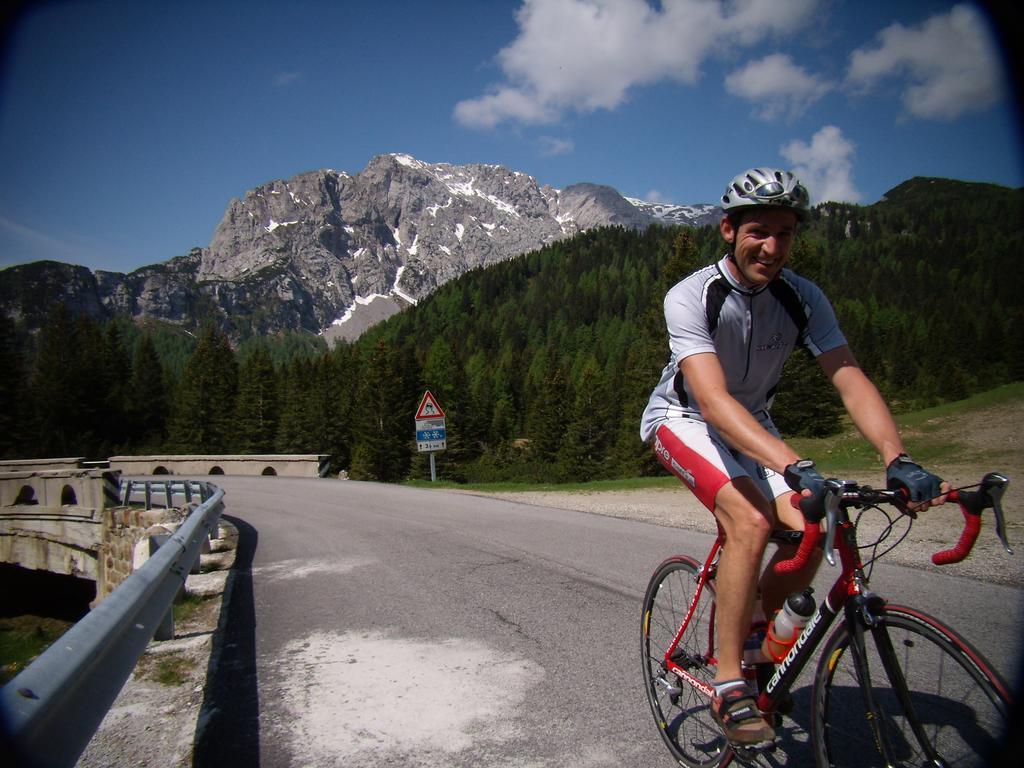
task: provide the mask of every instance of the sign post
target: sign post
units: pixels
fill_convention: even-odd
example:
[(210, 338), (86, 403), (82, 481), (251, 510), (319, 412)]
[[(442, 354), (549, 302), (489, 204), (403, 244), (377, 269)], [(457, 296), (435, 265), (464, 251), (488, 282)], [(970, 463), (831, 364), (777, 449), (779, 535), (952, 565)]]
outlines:
[(436, 482), (435, 452), (446, 449), (446, 428), (445, 415), (431, 392), (427, 390), (422, 397), (415, 416), (415, 423), (417, 446), (418, 452), (429, 452), (431, 476), (431, 481)]

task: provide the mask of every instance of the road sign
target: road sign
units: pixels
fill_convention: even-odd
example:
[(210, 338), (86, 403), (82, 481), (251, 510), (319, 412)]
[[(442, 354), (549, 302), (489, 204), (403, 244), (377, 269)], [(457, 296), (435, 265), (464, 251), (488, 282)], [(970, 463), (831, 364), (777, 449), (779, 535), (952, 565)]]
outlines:
[(439, 418), (443, 419), (445, 415), (431, 392), (428, 389), (424, 394), (417, 410), (415, 418), (418, 421), (424, 419), (434, 419)]
[(444, 413), (429, 389), (424, 394), (421, 400), (415, 416), (417, 448), (418, 452), (432, 452), (446, 450), (446, 423)]
[(417, 443), (418, 451), (422, 452), (427, 451), (436, 451), (445, 450), (446, 446), (446, 429), (433, 429), (431, 430), (417, 430)]

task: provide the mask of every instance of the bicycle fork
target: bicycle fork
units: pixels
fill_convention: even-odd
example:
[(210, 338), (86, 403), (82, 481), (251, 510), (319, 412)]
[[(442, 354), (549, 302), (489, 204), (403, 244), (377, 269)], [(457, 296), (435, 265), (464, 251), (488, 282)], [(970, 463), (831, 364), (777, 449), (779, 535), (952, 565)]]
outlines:
[(854, 665), (866, 708), (866, 714), (876, 745), (888, 768), (899, 766), (892, 746), (884, 731), (885, 716), (875, 697), (866, 648), (865, 635), (870, 634), (886, 676), (915, 737), (930, 765), (941, 768), (947, 765), (935, 749), (925, 732), (920, 718), (911, 700), (907, 684), (888, 630), (877, 618), (874, 612), (885, 604), (879, 596), (869, 593), (858, 595), (847, 604), (848, 625), (851, 629), (850, 651), (853, 655)]

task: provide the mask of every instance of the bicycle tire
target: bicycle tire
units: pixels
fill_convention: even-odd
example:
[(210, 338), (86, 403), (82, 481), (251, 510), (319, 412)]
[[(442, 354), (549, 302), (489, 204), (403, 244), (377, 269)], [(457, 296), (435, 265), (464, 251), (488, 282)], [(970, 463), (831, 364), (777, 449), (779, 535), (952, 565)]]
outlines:
[[(641, 648), (644, 684), (650, 708), (666, 746), (678, 762), (690, 768), (707, 768), (721, 764), (731, 754), (721, 730), (710, 714), (710, 698), (664, 669), (665, 654), (683, 621), (698, 585), (701, 566), (691, 558), (679, 555), (662, 562), (655, 571), (648, 585), (643, 602)], [(716, 667), (714, 621), (715, 595), (713, 584), (708, 583), (704, 587), (690, 622), (677, 647), (678, 663), (710, 686)]]
[[(982, 655), (960, 636), (933, 617), (913, 609), (890, 605), (877, 612), (878, 626), (865, 630), (864, 642), (871, 688), (881, 713), (879, 727), (899, 766), (935, 766), (922, 747), (892, 681), (883, 666), (878, 649), (879, 637), (891, 639), (898, 665), (906, 681), (911, 707), (921, 725), (921, 732), (947, 766), (986, 766), (1006, 733), (1010, 708), (1007, 686)], [(845, 621), (832, 632), (820, 657), (812, 693), (812, 739), (818, 768), (862, 768), (881, 764), (881, 754), (874, 735), (852, 656), (850, 630)]]

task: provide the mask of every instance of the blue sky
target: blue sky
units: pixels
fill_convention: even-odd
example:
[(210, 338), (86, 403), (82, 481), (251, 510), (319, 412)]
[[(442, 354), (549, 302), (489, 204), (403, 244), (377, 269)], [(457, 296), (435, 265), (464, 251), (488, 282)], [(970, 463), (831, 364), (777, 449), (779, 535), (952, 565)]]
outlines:
[(501, 164), (559, 188), (585, 181), (611, 185), (627, 196), (681, 203), (713, 202), (734, 174), (754, 164), (793, 167), (808, 185), (814, 198), (870, 203), (907, 178), (923, 174), (1021, 187), (1024, 182), (1020, 127), (1002, 59), (984, 14), (973, 3), (853, 0), (488, 0), (228, 2), (183, 0), (173, 3), (66, 0), (31, 7), (7, 32), (0, 90), (0, 268), (46, 258), (124, 273), (207, 245), (230, 200), (263, 183), (323, 167), (357, 173), (377, 154), (399, 151), (429, 162)]

